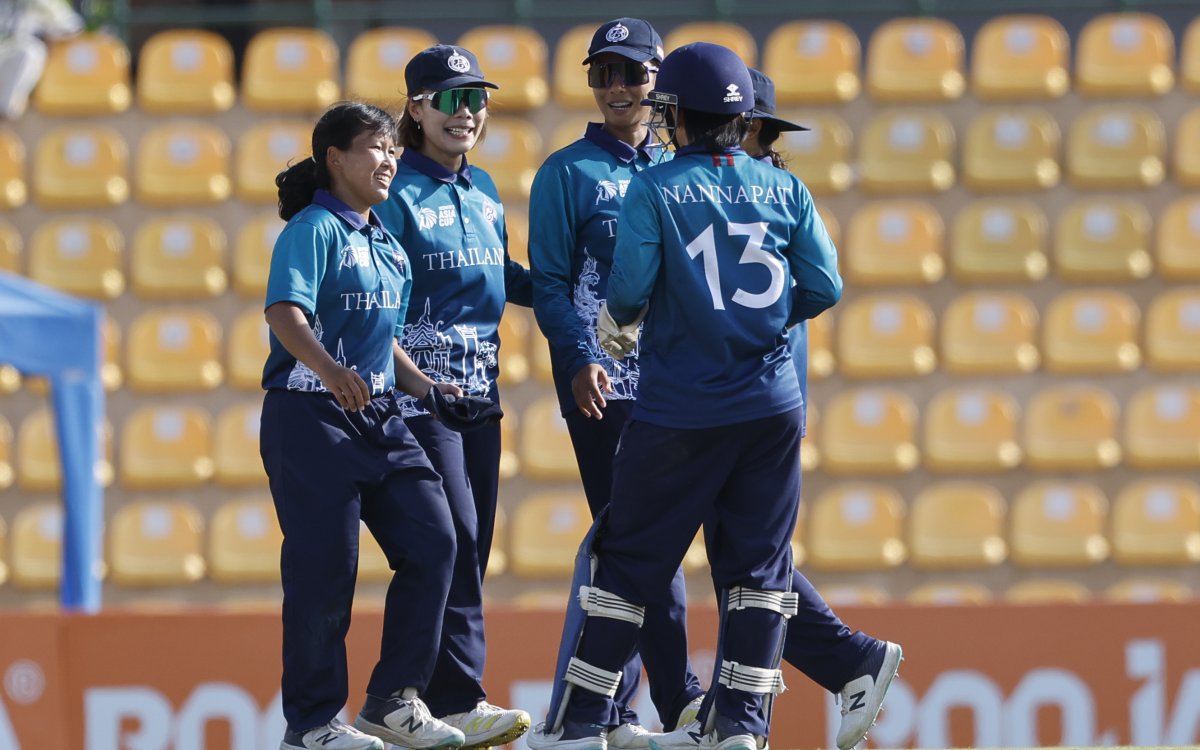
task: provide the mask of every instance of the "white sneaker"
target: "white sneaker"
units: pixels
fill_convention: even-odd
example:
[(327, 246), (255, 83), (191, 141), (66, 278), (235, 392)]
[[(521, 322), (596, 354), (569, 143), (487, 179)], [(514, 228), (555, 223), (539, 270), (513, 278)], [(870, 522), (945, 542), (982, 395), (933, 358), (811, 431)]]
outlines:
[(639, 724), (629, 723), (624, 723), (606, 733), (608, 747), (623, 750), (648, 750), (650, 746), (651, 732)]
[(712, 746), (704, 744), (706, 737), (701, 728), (698, 718), (694, 718), (689, 723), (670, 732), (652, 735), (649, 739), (651, 750), (693, 750), (697, 748)]
[(577, 725), (565, 721), (563, 727), (553, 734), (547, 734), (545, 724), (541, 722), (525, 736), (525, 741), (531, 750), (607, 750), (606, 729), (599, 725)]
[(408, 698), (394, 697), (382, 700), (369, 696), (354, 724), (358, 730), (396, 745), (415, 750), (432, 750), (436, 748), (457, 748), (465, 742), (465, 736), (461, 731), (432, 716), (427, 706), (415, 694)]
[(863, 741), (878, 716), (886, 694), (903, 658), (902, 648), (896, 643), (882, 642), (883, 648), (865, 660), (859, 669), (859, 675), (847, 683), (838, 695), (842, 717), (836, 741), (839, 750), (850, 750)]
[(465, 739), (463, 750), (470, 750), (508, 744), (522, 735), (530, 728), (531, 718), (527, 712), (520, 710), (507, 710), (485, 702), (480, 703), (471, 711), (449, 715), (441, 718), (444, 723), (463, 732)]
[(706, 696), (702, 694), (691, 701), (681, 711), (674, 728), (676, 730), (685, 728), (692, 724), (699, 726), (698, 721), (699, 714)]
[(384, 743), (376, 737), (365, 734), (335, 718), (327, 724), (301, 732), (286, 732), (283, 740), (280, 745), (280, 750), (384, 750)]

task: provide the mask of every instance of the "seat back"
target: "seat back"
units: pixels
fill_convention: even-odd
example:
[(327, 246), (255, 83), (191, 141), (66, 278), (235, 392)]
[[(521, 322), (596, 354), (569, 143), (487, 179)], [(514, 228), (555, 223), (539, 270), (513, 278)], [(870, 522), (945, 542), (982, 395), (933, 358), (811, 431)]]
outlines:
[(1025, 453), (1026, 466), (1036, 471), (1098, 471), (1116, 466), (1122, 458), (1121, 447), (1115, 438), (1119, 413), (1117, 402), (1111, 393), (1101, 388), (1087, 385), (1047, 386), (1035, 394), (1026, 406), (1022, 443)]
[(1200, 303), (1200, 287), (1185, 287), (1162, 292), (1152, 300), (1146, 315), (1145, 334), (1145, 350), (1147, 362), (1151, 369), (1160, 372), (1200, 372)]
[(249, 496), (236, 498), (223, 502), (214, 512), (209, 533), (208, 559), (210, 578), (221, 583), (268, 583), (278, 581), (280, 576), (280, 550), (283, 539), (272, 499), (268, 497)]
[(206, 565), (203, 553), (203, 518), (194, 506), (183, 500), (144, 500), (128, 503), (118, 508), (112, 520), (108, 535), (109, 546), (108, 555), (111, 577), (115, 583), (127, 586), (150, 586), (181, 585), (195, 582), (204, 576)]
[(241, 226), (237, 232), (232, 263), (233, 289), (242, 297), (261, 301), (265, 295), (269, 274), (271, 257), (275, 243), (285, 224), (275, 212), (266, 212), (255, 216)]
[(867, 51), (867, 93), (878, 102), (935, 102), (960, 98), (965, 88), (964, 63), (964, 41), (961, 33), (951, 22), (934, 18), (898, 18), (885, 21), (872, 34)]
[(1071, 123), (1066, 151), (1067, 178), (1072, 186), (1082, 189), (1142, 189), (1159, 185), (1165, 177), (1166, 136), (1163, 123), (1155, 111), (1142, 105), (1099, 105), (1083, 111)]
[(987, 101), (1003, 101), (1057, 98), (1066, 93), (1070, 85), (1069, 68), (1070, 38), (1060, 22), (1049, 16), (1031, 15), (1005, 15), (991, 18), (978, 30), (973, 43), (971, 69), (971, 89), (977, 98)]
[(216, 297), (224, 293), (228, 282), (225, 261), (227, 239), (221, 225), (213, 219), (198, 215), (177, 214), (166, 216), (154, 216), (141, 225), (134, 237), (131, 264), (132, 289), (140, 297), (151, 300), (198, 299)]
[(963, 182), (971, 190), (977, 192), (1026, 192), (1050, 189), (1059, 183), (1061, 172), (1058, 160), (1061, 136), (1057, 121), (1044, 109), (1032, 107), (1012, 108), (1006, 107), (985, 110), (970, 123), (965, 140), (962, 159)]
[(139, 490), (152, 490), (200, 486), (212, 477), (213, 471), (211, 421), (207, 413), (196, 407), (142, 406), (127, 416), (120, 438), (120, 479), (124, 488)]
[(955, 138), (953, 127), (945, 116), (933, 110), (885, 110), (868, 121), (861, 137), (859, 159), (862, 190), (870, 195), (941, 192), (950, 188), (955, 182), (954, 154)]
[(257, 122), (246, 129), (238, 138), (235, 160), (235, 179), (236, 195), (239, 200), (250, 203), (278, 204), (278, 190), (275, 183), (276, 176), (290, 165), (311, 155), (311, 124), (300, 120), (268, 120)]
[(525, 498), (515, 507), (511, 520), (511, 573), (519, 578), (562, 577), (567, 579), (571, 576), (578, 547), (592, 523), (586, 500), (580, 492), (540, 492)]
[(261, 382), (265, 363), (269, 353), (269, 327), (266, 322), (262, 310), (258, 307), (252, 307), (239, 315), (230, 327), (226, 364), (228, 372), (228, 384), (237, 389), (257, 391), (261, 390)]
[(844, 103), (857, 98), (861, 89), (861, 45), (854, 31), (843, 22), (830, 20), (787, 21), (769, 32), (763, 53), (763, 70), (776, 84), (777, 106)]
[(1200, 253), (1195, 253), (1195, 248), (1200, 241), (1200, 196), (1185, 196), (1172, 201), (1160, 214), (1158, 222), (1155, 249), (1155, 263), (1157, 274), (1167, 281), (1200, 281)]
[(472, 27), (459, 38), (458, 45), (475, 53), (486, 78), (500, 87), (491, 97), (489, 107), (501, 112), (515, 113), (536, 109), (544, 105), (549, 98), (548, 47), (541, 35), (532, 27), (502, 24)]
[(247, 45), (242, 70), (242, 100), (247, 109), (254, 112), (312, 113), (321, 111), (337, 101), (340, 95), (338, 46), (331, 37), (320, 29), (296, 27), (274, 27), (257, 32)]
[(108, 208), (125, 202), (129, 198), (128, 147), (119, 132), (104, 126), (78, 124), (54, 127), (41, 136), (35, 148), (32, 184), (34, 202), (43, 208), (56, 209), (74, 209)]
[(1126, 408), (1123, 441), (1128, 462), (1135, 468), (1154, 470), (1176, 469), (1194, 471), (1200, 466), (1200, 389), (1190, 386), (1161, 384), (1146, 387), (1135, 393)]
[(131, 102), (129, 50), (121, 40), (105, 32), (87, 32), (52, 42), (37, 86), (33, 93), (33, 102), (39, 113), (50, 116), (95, 116), (121, 113), (128, 109)]
[(1077, 40), (1075, 68), (1076, 88), (1083, 96), (1095, 97), (1142, 96), (1161, 95), (1173, 88), (1175, 51), (1173, 34), (1163, 19), (1149, 13), (1110, 13), (1094, 16), (1084, 26)]
[(234, 77), (234, 54), (231, 46), (225, 38), (215, 32), (196, 29), (170, 29), (155, 33), (143, 44), (139, 53), (136, 93), (138, 104), (143, 111), (158, 115), (181, 114), (211, 114), (229, 110), (235, 102)]
[(934, 346), (934, 316), (928, 304), (918, 296), (905, 293), (874, 293), (854, 298), (840, 314), (837, 334), (839, 367), (842, 374), (852, 378), (904, 377), (928, 374), (936, 368), (937, 358)]
[(124, 258), (124, 237), (114, 223), (106, 219), (79, 217), (50, 219), (38, 225), (31, 239), (27, 274), (33, 280), (71, 294), (101, 300), (115, 299), (125, 291)]
[(28, 188), (25, 176), (26, 150), (18, 134), (7, 128), (0, 128), (0, 208), (13, 209), (25, 204), (28, 196)]
[(993, 486), (983, 482), (949, 481), (929, 485), (912, 500), (909, 516), (908, 548), (912, 567), (925, 570), (984, 568), (999, 565), (1006, 559), (1005, 522), (1006, 502)]
[(950, 245), (951, 273), (957, 281), (982, 283), (1007, 282), (1033, 282), (1044, 278), (1048, 271), (1047, 247), (1048, 221), (1044, 212), (1038, 204), (1026, 199), (988, 199), (970, 203), (955, 216)]
[(146, 393), (161, 393), (211, 390), (221, 385), (224, 375), (220, 354), (222, 333), (219, 323), (206, 308), (178, 308), (147, 309), (133, 321), (128, 332), (127, 355), (127, 370), (129, 385), (135, 390)]
[(941, 316), (941, 341), (940, 360), (944, 369), (954, 374), (991, 375), (1027, 373), (1036, 370), (1041, 360), (1036, 334), (1039, 318), (1036, 308), (1029, 298), (1018, 292), (967, 292), (952, 300)]
[(233, 189), (229, 163), (231, 146), (228, 138), (220, 127), (200, 122), (185, 122), (156, 126), (143, 135), (139, 143), (135, 168), (135, 196), (140, 204), (155, 207), (167, 207), (216, 204), (228, 199)]
[(941, 473), (984, 473), (1011, 470), (1021, 464), (1022, 452), (1018, 442), (1019, 405), (1011, 394), (995, 388), (964, 387), (945, 390), (935, 395), (923, 412), (924, 428), (923, 463), (927, 469)]
[(1108, 500), (1097, 485), (1081, 481), (1043, 481), (1033, 483), (1021, 491), (1011, 505), (1010, 549), (1012, 562), (1021, 567), (1075, 567), (1095, 565), (1107, 559), (1110, 545), (1105, 534), (1108, 514)]
[(813, 570), (842, 571), (885, 570), (902, 564), (907, 556), (903, 529), (905, 510), (903, 500), (895, 490), (884, 484), (846, 483), (833, 486), (822, 493), (812, 502), (808, 516), (808, 534), (805, 546), (809, 565)]
[(907, 395), (896, 389), (874, 388), (860, 388), (841, 392), (832, 398), (824, 409), (819, 442), (824, 473), (837, 476), (860, 475), (865, 473), (887, 475), (903, 474), (916, 468), (920, 460), (916, 440), (917, 407)]
[(1069, 205), (1060, 216), (1055, 228), (1054, 262), (1057, 275), (1069, 281), (1084, 282), (1115, 282), (1134, 281), (1148, 277), (1153, 269), (1151, 251), (1152, 221), (1142, 202), (1120, 198), (1082, 198)]
[(1138, 337), (1140, 313), (1134, 301), (1124, 293), (1107, 289), (1093, 289), (1085, 291), (1070, 291), (1059, 294), (1047, 306), (1043, 331), (1043, 353), (1047, 370), (1054, 373), (1084, 374), (1115, 373), (1136, 370), (1142, 361)]
[(1113, 505), (1111, 534), (1114, 560), (1121, 565), (1189, 565), (1200, 561), (1200, 488), (1194, 481), (1179, 479), (1139, 479), (1122, 489)]
[(215, 464), (215, 478), (218, 484), (224, 487), (254, 487), (267, 485), (267, 478), (259, 449), (259, 439), (261, 419), (261, 401), (256, 400), (227, 407), (218, 415), (213, 445), (213, 456)]
[(945, 226), (938, 211), (928, 202), (917, 200), (895, 199), (867, 203), (852, 216), (841, 260), (846, 280), (862, 286), (903, 286), (935, 283), (943, 277), (945, 266)]
[(405, 94), (404, 71), (409, 61), (419, 52), (437, 44), (436, 37), (424, 28), (389, 26), (365, 30), (353, 39), (347, 53), (345, 87), (349, 97), (398, 110)]

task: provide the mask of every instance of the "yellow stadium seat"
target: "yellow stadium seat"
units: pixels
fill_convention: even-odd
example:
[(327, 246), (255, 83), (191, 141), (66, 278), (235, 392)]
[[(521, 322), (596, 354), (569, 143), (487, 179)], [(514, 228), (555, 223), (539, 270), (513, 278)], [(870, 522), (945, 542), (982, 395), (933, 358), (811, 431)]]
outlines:
[(920, 461), (916, 440), (917, 409), (910, 397), (897, 389), (864, 388), (839, 392), (823, 410), (819, 442), (824, 473), (837, 476), (858, 475), (866, 473), (888, 475), (903, 474), (915, 469)]
[(1057, 275), (1068, 281), (1083, 282), (1124, 282), (1147, 278), (1152, 272), (1151, 242), (1152, 220), (1144, 205), (1139, 201), (1116, 198), (1080, 199), (1067, 207), (1060, 216), (1055, 229), (1054, 263)]
[(1049, 112), (1040, 108), (996, 108), (985, 110), (970, 123), (964, 143), (962, 170), (962, 182), (973, 192), (1025, 192), (1049, 189), (1058, 184), (1061, 174), (1058, 159), (1061, 136), (1057, 122)]
[(991, 603), (994, 597), (989, 589), (980, 583), (965, 582), (933, 582), (919, 585), (906, 594), (905, 601), (909, 604), (923, 606), (950, 606), (981, 605)]
[(596, 117), (590, 115), (574, 113), (565, 115), (559, 120), (549, 138), (549, 144), (546, 150), (547, 156), (575, 142), (584, 136), (588, 122)]
[(500, 361), (500, 381), (503, 386), (515, 385), (523, 382), (529, 377), (530, 367), (528, 353), (531, 324), (530, 315), (526, 309), (518, 309), (515, 305), (506, 307), (499, 325), (498, 333), (501, 344), (499, 357)]
[(805, 407), (805, 432), (800, 451), (801, 472), (810, 472), (816, 470), (820, 463), (820, 454), (817, 440), (820, 411), (814, 403), (807, 403)]
[(826, 311), (817, 317), (808, 321), (808, 353), (807, 370), (810, 380), (819, 380), (827, 377), (832, 374), (835, 368), (835, 357), (833, 349), (833, 315), (830, 311)]
[(1055, 605), (1086, 604), (1092, 599), (1091, 591), (1084, 585), (1074, 581), (1041, 578), (1015, 583), (1004, 592), (1004, 601), (1010, 604)]
[(527, 210), (517, 204), (505, 206), (505, 225), (508, 236), (507, 250), (510, 258), (528, 269), (530, 264), (528, 254), (529, 220)]
[(989, 199), (971, 202), (955, 216), (950, 245), (951, 273), (956, 280), (963, 282), (991, 283), (1000, 282), (1033, 282), (1043, 279), (1048, 272), (1047, 243), (1048, 221), (1041, 207), (1030, 200)]
[(214, 478), (218, 484), (224, 487), (245, 487), (266, 486), (267, 478), (259, 450), (259, 435), (261, 419), (261, 401), (255, 401), (226, 407), (217, 417), (212, 454), (215, 464)]
[(1200, 186), (1200, 108), (1195, 108), (1188, 111), (1179, 121), (1176, 128), (1173, 152), (1172, 175), (1175, 182), (1183, 187), (1194, 188)]
[(861, 45), (853, 30), (839, 20), (787, 21), (769, 32), (764, 48), (763, 70), (776, 84), (777, 106), (804, 104), (830, 104), (847, 102), (856, 98), (861, 90)]
[(1182, 87), (1189, 93), (1193, 95), (1200, 93), (1200, 24), (1194, 19), (1188, 25), (1182, 41), (1179, 66), (1180, 82)]
[(61, 573), (62, 510), (59, 501), (39, 501), (22, 507), (13, 518), (10, 538), (11, 560), (11, 581), (18, 589), (33, 590), (51, 590), (57, 587)]
[(13, 393), (20, 389), (22, 384), (22, 378), (20, 372), (13, 367), (9, 365), (0, 364), (0, 394), (8, 394)]
[(952, 300), (941, 315), (941, 342), (940, 361), (945, 371), (960, 375), (995, 375), (1028, 373), (1037, 369), (1041, 359), (1036, 340), (1038, 313), (1032, 301), (1023, 294), (1008, 292), (970, 292)]
[(278, 582), (280, 575), (280, 550), (283, 538), (271, 497), (238, 497), (224, 502), (214, 512), (210, 527), (207, 552), (209, 577), (213, 580), (222, 583), (263, 583)]
[(950, 121), (941, 113), (933, 110), (907, 110), (903, 111), (885, 111), (873, 117), (865, 126), (860, 141), (860, 163), (861, 189), (868, 194), (941, 192), (950, 188), (955, 182), (954, 154), (956, 137)]
[(857, 296), (840, 313), (837, 334), (839, 371), (846, 377), (857, 378), (904, 377), (926, 375), (936, 368), (937, 358), (934, 346), (934, 315), (928, 304), (918, 296), (904, 293), (879, 293)]
[(122, 485), (128, 489), (147, 490), (200, 486), (211, 478), (214, 470), (211, 421), (207, 413), (196, 407), (143, 406), (138, 408), (127, 418), (121, 433), (120, 476)]
[(491, 115), (488, 120), (486, 136), (472, 154), (471, 163), (482, 167), (494, 180), (501, 200), (505, 202), (527, 201), (532, 183), (542, 158), (542, 142), (540, 133), (532, 123), (524, 119)]
[(987, 101), (1001, 101), (1056, 98), (1066, 94), (1070, 84), (1068, 69), (1070, 40), (1063, 26), (1052, 17), (1035, 15), (1006, 15), (989, 19), (974, 37), (971, 67), (971, 89), (977, 98)]
[[(62, 485), (61, 461), (53, 414), (49, 408), (42, 407), (27, 415), (19, 427), (16, 445), (18, 487), (27, 492), (58, 492)], [(101, 426), (102, 452), (93, 469), (93, 477), (100, 486), (109, 486), (113, 478), (113, 463), (112, 427), (106, 420)]]
[(134, 390), (145, 393), (157, 393), (210, 390), (221, 385), (223, 374), (220, 355), (221, 333), (220, 325), (209, 311), (201, 308), (147, 309), (133, 321), (128, 332), (126, 370), (129, 384)]
[(508, 568), (509, 549), (508, 534), (508, 525), (506, 512), (502, 506), (497, 505), (493, 525), (493, 539), (486, 566), (485, 575), (490, 576), (502, 575)]
[(520, 462), (517, 449), (519, 417), (516, 410), (510, 409), (505, 415), (500, 423), (501, 450), (499, 466), (499, 475), (501, 479), (511, 479), (519, 474)]
[(278, 112), (301, 113), (317, 112), (333, 104), (340, 96), (338, 77), (339, 57), (337, 44), (327, 33), (314, 28), (278, 27), (259, 31), (250, 41), (246, 48), (242, 72), (242, 101), (251, 112)]
[(1167, 281), (1200, 281), (1200, 254), (1194, 250), (1200, 243), (1200, 196), (1184, 196), (1170, 203), (1163, 211), (1158, 220), (1155, 253), (1155, 263), (1158, 275)]
[(1085, 385), (1049, 386), (1035, 394), (1026, 407), (1022, 444), (1025, 451), (1026, 466), (1037, 471), (1095, 471), (1115, 467), (1122, 458), (1121, 448), (1116, 438), (1118, 414), (1118, 404), (1111, 393), (1098, 387)]
[(1015, 398), (1007, 392), (993, 388), (970, 387), (944, 390), (935, 395), (923, 411), (924, 429), (923, 459), (925, 468), (938, 473), (972, 473), (1009, 471), (1020, 464), (1022, 453), (1019, 445), (1017, 424), (1020, 411)]
[[(594, 24), (588, 23), (575, 26), (567, 30), (559, 39), (555, 47), (551, 72), (554, 103), (567, 110), (594, 110), (596, 105), (591, 89), (586, 85), (586, 69), (581, 62), (588, 57), (587, 51), (596, 28)], [(575, 138), (583, 133), (580, 129)]]
[(1126, 407), (1123, 441), (1128, 463), (1135, 468), (1152, 470), (1173, 469), (1196, 470), (1200, 465), (1200, 388), (1160, 384), (1144, 388), (1135, 394)]
[(0, 270), (6, 271), (16, 274), (20, 273), (22, 264), (21, 258), (23, 243), (20, 233), (9, 223), (0, 220)]
[(7, 419), (0, 415), (0, 491), (12, 485), (15, 476), (13, 462), (13, 435), (12, 428)]
[(79, 217), (50, 219), (38, 225), (31, 239), (27, 274), (33, 280), (75, 295), (104, 300), (119, 297), (125, 288), (124, 262), (122, 258), (124, 239), (116, 225), (107, 219)]
[(707, 572), (709, 568), (706, 545), (704, 540), (703, 529), (697, 533), (685, 554), (681, 566), (685, 575), (691, 575), (695, 573)]
[(232, 262), (233, 288), (239, 295), (261, 302), (265, 295), (269, 275), (270, 261), (274, 245), (285, 224), (275, 212), (260, 214), (242, 225), (237, 234)]
[(491, 98), (490, 106), (502, 111), (513, 112), (537, 109), (547, 102), (549, 95), (548, 66), (548, 47), (542, 36), (533, 27), (510, 25), (485, 25), (471, 28), (459, 38), (458, 45), (471, 51), (478, 57), (480, 66), (487, 79), (500, 87)]
[(554, 385), (551, 359), (547, 340), (540, 333), (540, 328), (538, 334), (533, 336), (532, 347), (532, 371), (536, 381), (546, 385)]
[(311, 124), (303, 121), (274, 120), (256, 123), (247, 128), (239, 137), (236, 150), (235, 165), (236, 196), (243, 202), (277, 204), (278, 193), (275, 181), (278, 174), (294, 163), (311, 155)]
[(835, 608), (848, 607), (877, 606), (883, 606), (888, 604), (891, 598), (887, 590), (879, 586), (868, 584), (853, 584), (848, 583), (822, 586), (820, 592), (826, 603)]
[(125, 202), (129, 198), (128, 163), (128, 147), (119, 132), (103, 126), (79, 124), (55, 127), (41, 136), (35, 148), (32, 182), (34, 201), (43, 208), (62, 209), (108, 208)]
[(1012, 562), (1020, 567), (1065, 567), (1095, 565), (1107, 559), (1111, 547), (1106, 535), (1108, 500), (1098, 486), (1084, 481), (1040, 481), (1024, 488), (1011, 503), (1010, 553)]
[(1161, 293), (1152, 301), (1146, 315), (1145, 336), (1145, 349), (1147, 362), (1151, 369), (1160, 372), (1200, 372), (1200, 288), (1191, 287), (1167, 290)]
[[(803, 542), (807, 525), (805, 517), (806, 509), (805, 503), (801, 502), (797, 515), (797, 522), (790, 541), (790, 546), (792, 557), (792, 565), (797, 568), (803, 565), (807, 559), (807, 551), (804, 546)], [(702, 539), (702, 533), (698, 536)]]
[(194, 215), (168, 215), (152, 217), (139, 228), (134, 238), (131, 262), (131, 287), (138, 296), (150, 300), (178, 300), (216, 297), (224, 293), (228, 281), (225, 269), (226, 236), (220, 224), (213, 219)]
[(124, 374), (120, 362), (121, 340), (121, 333), (114, 319), (110, 316), (105, 316), (102, 332), (103, 340), (103, 361), (101, 367), (101, 379), (106, 391), (114, 391), (119, 389), (124, 381)]
[(51, 116), (100, 115), (121, 113), (128, 109), (131, 101), (129, 49), (118, 38), (105, 33), (93, 31), (52, 43), (39, 83), (33, 94), (33, 103), (40, 113)]
[(561, 415), (557, 398), (552, 394), (539, 397), (528, 406), (523, 414), (519, 448), (522, 471), (525, 476), (537, 480), (559, 480), (574, 481), (579, 477), (578, 468), (566, 424)]
[(1140, 312), (1132, 299), (1124, 293), (1108, 289), (1063, 292), (1049, 302), (1045, 315), (1042, 350), (1046, 369), (1051, 373), (1078, 374), (1116, 373), (1135, 370), (1140, 367), (1142, 359), (1138, 339)]
[(345, 86), (347, 96), (386, 106), (397, 107), (405, 93), (404, 74), (405, 67), (415, 54), (436, 44), (436, 36), (422, 28), (393, 26), (365, 30), (353, 39), (347, 53)]
[(230, 43), (218, 33), (196, 29), (171, 29), (155, 33), (143, 45), (139, 54), (136, 91), (138, 105), (143, 111), (157, 115), (180, 114), (212, 114), (229, 110), (235, 102), (234, 77), (234, 55)]
[(24, 204), (29, 196), (25, 176), (25, 148), (18, 135), (4, 127), (0, 132), (0, 209), (14, 209)]
[(814, 195), (821, 196), (841, 193), (849, 189), (853, 181), (852, 157), (853, 133), (847, 122), (839, 115), (829, 112), (806, 113), (794, 114), (782, 113), (783, 118), (806, 125), (811, 130), (784, 132), (776, 148), (782, 152), (787, 162), (788, 170), (799, 176)]
[(1140, 96), (1161, 95), (1170, 91), (1174, 84), (1174, 36), (1162, 18), (1148, 13), (1110, 13), (1095, 16), (1087, 22), (1078, 37), (1075, 68), (1076, 88), (1083, 96), (1097, 97)]
[(835, 213), (825, 205), (817, 205), (817, 210), (818, 214), (826, 228), (828, 234), (836, 247), (842, 247), (842, 240), (841, 225)]
[(846, 281), (861, 286), (918, 285), (935, 283), (943, 277), (945, 266), (944, 256), (945, 228), (940, 215), (930, 203), (917, 200), (888, 200), (867, 203), (854, 214), (849, 224), (846, 242), (840, 257)]
[(903, 102), (933, 102), (953, 100), (961, 96), (965, 88), (964, 65), (964, 41), (961, 33), (951, 22), (934, 18), (897, 18), (886, 21), (875, 30), (868, 44), (867, 59), (867, 93), (876, 101), (888, 103)]
[(1200, 486), (1191, 480), (1154, 478), (1136, 481), (1121, 490), (1113, 504), (1111, 536), (1114, 560), (1121, 565), (1188, 565), (1200, 562)]
[(511, 573), (519, 578), (556, 577), (571, 577), (575, 555), (592, 522), (586, 499), (581, 492), (548, 492), (534, 494), (519, 502), (514, 509), (511, 521)]
[(264, 365), (269, 352), (269, 328), (260, 307), (254, 307), (247, 310), (236, 318), (230, 328), (228, 339), (227, 367), (229, 385), (238, 389), (260, 391)]
[(394, 572), (380, 546), (364, 523), (360, 522), (358, 577), (358, 582), (387, 582), (391, 580)]
[(167, 207), (216, 204), (228, 199), (232, 190), (229, 162), (231, 148), (229, 140), (219, 127), (207, 123), (187, 122), (156, 126), (143, 135), (139, 143), (135, 168), (134, 193), (139, 203), (153, 207)]
[(8, 581), (9, 575), (7, 546), (7, 524), (1, 516), (0, 518), (0, 586), (4, 585)]
[(1136, 189), (1153, 187), (1161, 183), (1165, 175), (1166, 136), (1163, 123), (1155, 111), (1140, 105), (1106, 105), (1087, 109), (1073, 120), (1070, 126), (1066, 152), (1067, 181), (1074, 187), (1082, 189)]
[(753, 35), (743, 27), (733, 22), (721, 21), (698, 21), (679, 24), (664, 36), (664, 47), (668, 53), (686, 44), (703, 41), (722, 45), (734, 51), (750, 67), (757, 67), (757, 46)]
[(912, 567), (923, 570), (991, 567), (1003, 563), (1007, 555), (1005, 536), (1005, 502), (998, 490), (986, 483), (958, 481), (937, 483), (926, 487), (914, 498), (909, 515), (908, 547)]
[(883, 484), (845, 483), (828, 488), (812, 502), (808, 515), (806, 545), (809, 568), (824, 571), (857, 571), (890, 569), (902, 564), (907, 556), (903, 531), (905, 511), (903, 499), (893, 488)]
[(1121, 580), (1105, 590), (1104, 599), (1111, 602), (1136, 604), (1153, 603), (1178, 603), (1189, 602), (1195, 598), (1195, 592), (1185, 583), (1169, 579), (1142, 578), (1142, 577)]
[(116, 510), (108, 533), (108, 558), (112, 581), (127, 586), (161, 586), (193, 583), (203, 577), (206, 567), (203, 552), (204, 520), (197, 509), (188, 502), (179, 500), (149, 500), (127, 503)]

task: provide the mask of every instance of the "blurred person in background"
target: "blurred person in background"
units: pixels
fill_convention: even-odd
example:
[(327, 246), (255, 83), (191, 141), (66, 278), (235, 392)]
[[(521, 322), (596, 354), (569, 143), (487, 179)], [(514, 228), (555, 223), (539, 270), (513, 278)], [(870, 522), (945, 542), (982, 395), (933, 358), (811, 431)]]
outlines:
[(26, 110), (29, 96), (40, 78), (46, 62), (47, 49), (42, 37), (56, 39), (73, 35), (83, 30), (83, 18), (64, 0), (5, 0), (0, 6), (0, 119), (19, 119)]

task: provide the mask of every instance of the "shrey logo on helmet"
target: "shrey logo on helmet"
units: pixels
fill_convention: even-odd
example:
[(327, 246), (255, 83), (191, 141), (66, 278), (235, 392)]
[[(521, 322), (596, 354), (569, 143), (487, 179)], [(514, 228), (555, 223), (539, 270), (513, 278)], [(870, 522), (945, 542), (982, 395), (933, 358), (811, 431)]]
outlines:
[(618, 23), (609, 30), (606, 35), (606, 40), (612, 43), (620, 42), (628, 38), (630, 33), (628, 28), (623, 25)]
[(726, 88), (726, 95), (723, 100), (728, 103), (731, 102), (740, 102), (744, 100), (737, 84), (730, 83)]
[(455, 72), (464, 73), (470, 71), (470, 62), (466, 57), (455, 51), (447, 60), (447, 66)]

